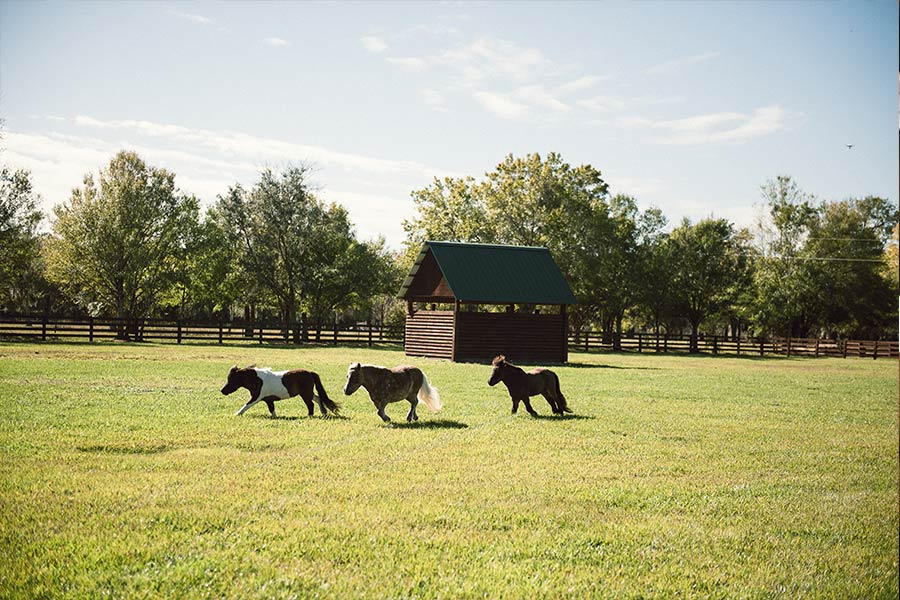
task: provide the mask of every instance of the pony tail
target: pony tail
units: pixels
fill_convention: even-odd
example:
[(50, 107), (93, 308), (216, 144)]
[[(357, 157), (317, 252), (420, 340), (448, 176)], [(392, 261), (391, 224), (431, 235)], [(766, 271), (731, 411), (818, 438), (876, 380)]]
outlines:
[(422, 383), (418, 392), (417, 395), (418, 400), (422, 402), (433, 412), (437, 412), (441, 410), (442, 406), (437, 388), (432, 387), (428, 382), (427, 378), (422, 371)]
[(319, 398), (324, 406), (335, 414), (339, 414), (340, 405), (329, 398), (322, 384), (319, 376), (317, 373), (313, 373), (314, 377), (314, 384)]
[(557, 374), (553, 373), (556, 386), (557, 402), (559, 407), (562, 412), (572, 413), (572, 411), (567, 405), (566, 400), (561, 391), (559, 378)]

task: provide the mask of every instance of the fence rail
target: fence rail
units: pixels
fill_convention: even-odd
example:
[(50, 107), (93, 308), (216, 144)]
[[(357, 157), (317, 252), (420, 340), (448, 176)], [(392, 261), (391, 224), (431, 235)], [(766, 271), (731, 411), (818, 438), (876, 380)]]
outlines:
[[(91, 342), (124, 338), (139, 339), (143, 341), (224, 343), (228, 342), (292, 344), (404, 344), (404, 326), (383, 326), (367, 323), (339, 326), (335, 323), (327, 324), (318, 332), (299, 323), (289, 328), (269, 323), (202, 322), (156, 319), (146, 319), (136, 322), (119, 319), (67, 318), (36, 316), (0, 317), (0, 340), (52, 340), (85, 339)], [(897, 358), (900, 354), (900, 343), (895, 340), (833, 340), (810, 338), (752, 338), (734, 339), (722, 336), (698, 336), (697, 344), (700, 352), (709, 354), (807, 356), (820, 357)], [(674, 334), (638, 334), (619, 337), (598, 332), (582, 332), (568, 337), (569, 351), (613, 351), (617, 344), (621, 352), (652, 353), (687, 353), (690, 349), (690, 336)]]
[[(896, 340), (836, 340), (809, 338), (756, 337), (735, 339), (723, 336), (701, 336), (697, 340), (698, 350), (702, 353), (764, 356), (769, 355), (825, 357), (894, 358), (900, 357), (900, 343)], [(691, 336), (676, 334), (639, 334), (618, 337), (598, 332), (582, 332), (577, 335), (569, 335), (569, 351), (613, 351), (617, 345), (622, 352), (659, 353), (689, 352)]]
[(348, 344), (403, 343), (403, 328), (363, 323), (341, 327), (331, 323), (318, 331), (297, 324), (289, 328), (265, 323), (197, 322), (175, 320), (145, 319), (137, 322), (120, 319), (84, 319), (39, 317), (0, 317), (0, 339), (46, 340), (51, 339), (86, 339), (90, 342), (125, 338), (149, 342), (154, 341), (182, 343), (194, 341), (213, 343), (237, 342), (290, 344), (295, 343)]

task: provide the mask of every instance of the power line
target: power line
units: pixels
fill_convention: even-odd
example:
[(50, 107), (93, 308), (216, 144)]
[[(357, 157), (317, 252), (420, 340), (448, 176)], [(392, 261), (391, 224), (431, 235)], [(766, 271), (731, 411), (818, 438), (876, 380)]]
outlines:
[(867, 262), (884, 263), (885, 261), (881, 259), (869, 259), (851, 258), (829, 257), (802, 257), (780, 256), (770, 256), (761, 258), (787, 260), (813, 261), (838, 262)]

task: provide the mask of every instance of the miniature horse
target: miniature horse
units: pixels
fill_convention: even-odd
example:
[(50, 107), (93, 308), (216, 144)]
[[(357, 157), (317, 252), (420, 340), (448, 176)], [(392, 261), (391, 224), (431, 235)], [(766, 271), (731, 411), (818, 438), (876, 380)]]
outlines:
[[(229, 373), (226, 385), (221, 390), (222, 395), (228, 395), (242, 387), (250, 391), (251, 398), (235, 415), (241, 415), (255, 404), (261, 401), (265, 402), (272, 417), (276, 417), (274, 401), (280, 400), (299, 395), (307, 405), (309, 417), (314, 415), (313, 399), (317, 400), (323, 416), (327, 415), (327, 409), (337, 415), (339, 411), (340, 406), (329, 398), (317, 373), (300, 369), (287, 371), (274, 372), (270, 369), (249, 367), (241, 369), (234, 365)], [(319, 395), (313, 392), (314, 386)]]
[(398, 366), (391, 369), (377, 366), (354, 363), (349, 366), (347, 381), (344, 388), (344, 393), (349, 396), (362, 386), (368, 391), (371, 399), (377, 410), (378, 414), (385, 423), (391, 420), (384, 412), (386, 404), (406, 399), (412, 406), (407, 416), (407, 422), (418, 421), (416, 407), (420, 400), (433, 412), (439, 411), (442, 407), (437, 389), (430, 386), (424, 373), (418, 368), (411, 366)]
[(571, 412), (561, 391), (558, 376), (549, 369), (537, 368), (528, 372), (506, 361), (503, 355), (495, 357), (492, 362), (493, 370), (488, 383), (491, 387), (501, 381), (506, 385), (512, 400), (512, 414), (516, 414), (520, 400), (524, 402), (526, 409), (531, 416), (539, 415), (531, 406), (529, 397), (540, 394), (548, 401), (554, 414), (561, 415), (566, 412)]

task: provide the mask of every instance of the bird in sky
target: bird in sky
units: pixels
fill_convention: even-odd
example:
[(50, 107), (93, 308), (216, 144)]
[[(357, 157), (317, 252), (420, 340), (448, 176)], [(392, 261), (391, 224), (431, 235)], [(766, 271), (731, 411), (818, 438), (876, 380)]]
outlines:
[(845, 144), (848, 150), (853, 148), (854, 146), (854, 144)]

